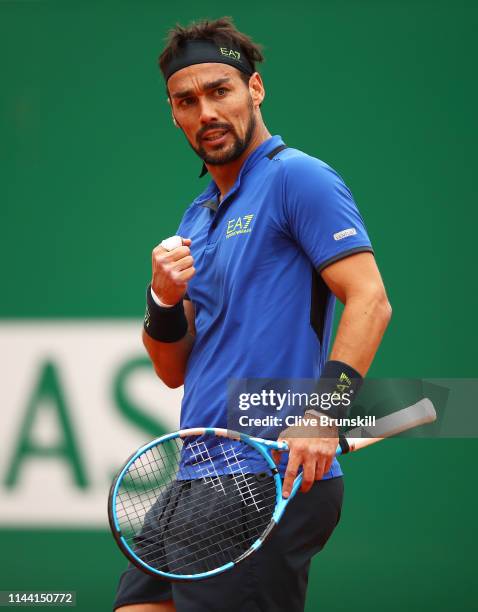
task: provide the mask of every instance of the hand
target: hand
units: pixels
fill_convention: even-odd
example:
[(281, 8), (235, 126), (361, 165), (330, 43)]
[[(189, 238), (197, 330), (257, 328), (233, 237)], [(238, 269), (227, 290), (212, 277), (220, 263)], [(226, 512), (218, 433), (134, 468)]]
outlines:
[[(303, 478), (300, 490), (308, 493), (315, 480), (321, 480), (324, 474), (328, 472), (335, 456), (338, 443), (338, 430), (337, 426), (304, 425), (302, 426), (293, 426), (286, 429), (281, 433), (278, 439), (287, 441), (289, 448), (289, 457), (283, 484), (283, 498), (289, 497), (293, 484), (301, 465), (303, 468)], [(273, 457), (277, 464), (280, 459), (280, 451), (273, 451)], [(305, 414), (309, 417), (317, 419), (317, 415), (309, 415)]]
[(169, 251), (159, 245), (155, 247), (152, 253), (152, 278), (151, 285), (154, 292), (164, 304), (170, 305), (174, 305), (180, 301), (186, 292), (188, 282), (195, 275), (194, 260), (190, 253), (191, 239), (182, 238), (182, 245)]

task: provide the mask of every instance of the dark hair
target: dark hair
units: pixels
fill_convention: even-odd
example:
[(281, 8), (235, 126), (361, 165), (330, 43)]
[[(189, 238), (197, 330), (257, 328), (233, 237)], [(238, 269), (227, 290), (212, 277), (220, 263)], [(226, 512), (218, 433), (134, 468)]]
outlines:
[[(205, 20), (193, 22), (188, 26), (184, 27), (178, 24), (173, 28), (169, 30), (166, 41), (166, 45), (159, 58), (159, 66), (163, 72), (171, 60), (177, 53), (180, 47), (185, 41), (192, 40), (209, 40), (219, 45), (240, 46), (251, 65), (254, 71), (256, 71), (256, 62), (263, 62), (262, 45), (256, 43), (248, 36), (237, 29), (233, 22), (232, 18), (227, 16), (213, 21)], [(247, 86), (251, 77), (239, 70), (242, 79)]]

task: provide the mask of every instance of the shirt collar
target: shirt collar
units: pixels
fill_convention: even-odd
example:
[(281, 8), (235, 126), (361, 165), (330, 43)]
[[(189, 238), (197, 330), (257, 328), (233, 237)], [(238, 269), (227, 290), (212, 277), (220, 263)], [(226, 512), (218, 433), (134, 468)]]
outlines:
[[(235, 190), (240, 184), (242, 176), (246, 174), (250, 170), (264, 157), (273, 151), (277, 147), (285, 143), (280, 135), (274, 135), (259, 145), (247, 158), (244, 162), (241, 168), (235, 183), (231, 191)], [(206, 189), (197, 199), (195, 202), (199, 204), (217, 197), (219, 190), (214, 180), (211, 180)]]

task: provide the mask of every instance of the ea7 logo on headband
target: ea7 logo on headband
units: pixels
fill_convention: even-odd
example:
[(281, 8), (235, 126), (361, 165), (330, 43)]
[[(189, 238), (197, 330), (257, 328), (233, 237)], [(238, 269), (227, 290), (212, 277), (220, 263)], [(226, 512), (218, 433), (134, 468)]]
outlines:
[(220, 49), (221, 54), (227, 57), (229, 57), (233, 59), (240, 60), (241, 56), (239, 52), (222, 47)]

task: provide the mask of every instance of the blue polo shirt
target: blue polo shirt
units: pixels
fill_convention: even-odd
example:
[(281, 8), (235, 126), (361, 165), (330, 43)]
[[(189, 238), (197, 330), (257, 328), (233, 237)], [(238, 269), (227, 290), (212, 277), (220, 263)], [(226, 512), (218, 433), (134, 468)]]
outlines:
[[(320, 273), (329, 264), (355, 253), (373, 250), (364, 225), (351, 193), (339, 175), (327, 164), (296, 149), (286, 148), (272, 155), (283, 143), (281, 136), (273, 136), (253, 151), (244, 163), (234, 185), (219, 205), (219, 190), (213, 180), (186, 210), (177, 233), (192, 240), (191, 251), (195, 261), (196, 274), (189, 283), (187, 296), (195, 306), (196, 337), (187, 365), (181, 414), (181, 428), (200, 426), (227, 427), (227, 402), (228, 380), (253, 378), (290, 379), (318, 378), (329, 353), (335, 299), (321, 278)], [(342, 474), (336, 459), (325, 479)]]

